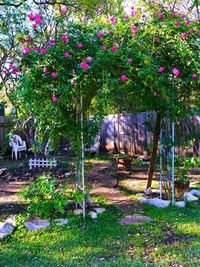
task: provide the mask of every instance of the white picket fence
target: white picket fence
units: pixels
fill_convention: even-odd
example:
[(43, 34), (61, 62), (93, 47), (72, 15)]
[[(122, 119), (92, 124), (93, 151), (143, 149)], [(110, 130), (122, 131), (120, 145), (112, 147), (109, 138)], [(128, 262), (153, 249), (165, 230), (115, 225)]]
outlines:
[(29, 168), (32, 169), (34, 167), (50, 167), (50, 168), (58, 166), (57, 165), (57, 161), (54, 159), (30, 159), (29, 162)]

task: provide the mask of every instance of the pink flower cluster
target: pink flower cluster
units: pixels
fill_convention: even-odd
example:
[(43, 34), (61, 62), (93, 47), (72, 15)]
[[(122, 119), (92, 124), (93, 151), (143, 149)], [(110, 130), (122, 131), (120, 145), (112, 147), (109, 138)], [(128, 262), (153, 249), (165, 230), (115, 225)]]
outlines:
[(33, 14), (31, 11), (28, 15), (29, 20), (32, 21), (36, 21), (34, 22), (36, 23), (32, 24), (33, 28), (34, 28), (38, 27), (36, 26), (42, 24), (42, 20), (40, 14)]
[(61, 39), (63, 42), (68, 42), (69, 41), (69, 37), (67, 36), (62, 36)]
[(83, 62), (80, 63), (81, 68), (86, 69), (90, 68), (90, 67), (87, 63)]

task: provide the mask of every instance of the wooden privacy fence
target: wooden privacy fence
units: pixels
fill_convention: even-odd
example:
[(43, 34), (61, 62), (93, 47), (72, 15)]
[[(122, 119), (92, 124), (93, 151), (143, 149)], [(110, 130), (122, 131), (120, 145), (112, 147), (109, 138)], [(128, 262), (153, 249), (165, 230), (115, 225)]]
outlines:
[(13, 118), (8, 116), (0, 116), (0, 149), (3, 149), (4, 145), (5, 145), (6, 135), (12, 128), (13, 124), (14, 124), (13, 122)]
[[(153, 137), (152, 130), (155, 124), (155, 113), (142, 112), (144, 113), (132, 114), (119, 114), (109, 115), (105, 118), (104, 118), (100, 132), (100, 151), (106, 151), (123, 152), (127, 154), (134, 155), (142, 154), (146, 151), (148, 151), (152, 144)], [(196, 135), (193, 144), (191, 142), (191, 148), (187, 152), (196, 154), (200, 154), (200, 116), (196, 116), (188, 118), (182, 123), (176, 124), (176, 139), (181, 141), (180, 147), (176, 147), (176, 152), (180, 154), (184, 154), (186, 152), (181, 147), (184, 143), (184, 139), (188, 134), (192, 135), (195, 131)]]

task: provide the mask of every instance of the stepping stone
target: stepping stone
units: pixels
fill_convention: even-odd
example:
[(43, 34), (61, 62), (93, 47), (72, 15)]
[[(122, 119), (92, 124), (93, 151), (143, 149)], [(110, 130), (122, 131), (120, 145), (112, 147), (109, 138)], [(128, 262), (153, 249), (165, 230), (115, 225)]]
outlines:
[(162, 208), (167, 207), (170, 205), (171, 201), (159, 199), (160, 198), (147, 199), (143, 197), (144, 198), (142, 198), (138, 200), (142, 203), (147, 203), (154, 206)]
[(27, 221), (23, 223), (25, 227), (29, 230), (38, 230), (48, 227), (50, 224), (50, 222), (46, 220), (43, 220), (39, 218), (35, 217), (35, 218), (30, 219)]
[(196, 190), (194, 189), (189, 192), (190, 194), (200, 196), (200, 190)]
[(194, 201), (198, 201), (198, 197), (193, 196), (190, 192), (188, 192), (184, 194), (184, 197), (186, 201), (190, 202)]
[(10, 224), (14, 226), (16, 226), (16, 219), (17, 215), (15, 214), (16, 215), (11, 215), (7, 218), (5, 222)]
[(69, 220), (66, 218), (62, 218), (60, 219), (55, 219), (54, 222), (56, 225), (61, 226), (67, 224), (68, 224)]
[(135, 214), (131, 215), (128, 215), (121, 219), (119, 222), (121, 225), (128, 225), (141, 223), (146, 222), (152, 222), (153, 220), (152, 218), (147, 216)]
[(3, 238), (9, 235), (15, 228), (13, 225), (6, 222), (2, 223), (0, 223), (0, 238)]
[(177, 201), (179, 202), (175, 202), (175, 205), (181, 208), (184, 208), (186, 204), (185, 203), (184, 201)]
[(104, 208), (94, 208), (94, 211), (98, 214), (100, 214), (106, 211), (106, 209)]

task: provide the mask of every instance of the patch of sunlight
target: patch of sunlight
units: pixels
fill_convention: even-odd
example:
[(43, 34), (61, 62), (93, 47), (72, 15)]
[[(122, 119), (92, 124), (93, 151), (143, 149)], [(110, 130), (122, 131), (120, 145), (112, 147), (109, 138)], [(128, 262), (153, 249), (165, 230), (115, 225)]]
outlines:
[(181, 223), (177, 224), (177, 230), (175, 231), (185, 234), (196, 234), (200, 235), (200, 223), (194, 222), (188, 223), (188, 222), (186, 223)]

